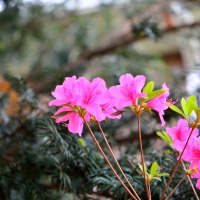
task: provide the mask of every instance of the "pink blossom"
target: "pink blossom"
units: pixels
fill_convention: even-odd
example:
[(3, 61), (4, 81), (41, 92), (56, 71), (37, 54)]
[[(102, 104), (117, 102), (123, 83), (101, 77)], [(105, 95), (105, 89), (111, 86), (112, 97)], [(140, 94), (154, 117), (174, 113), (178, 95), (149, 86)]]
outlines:
[(197, 188), (200, 189), (200, 165), (198, 166), (197, 166), (193, 164), (192, 163), (189, 167), (189, 170), (193, 171), (192, 175), (191, 176), (192, 179), (197, 178), (198, 179), (196, 185)]
[[(182, 152), (183, 149), (191, 132), (192, 129), (188, 127), (188, 123), (187, 120), (183, 119), (180, 119), (177, 123), (177, 127), (169, 128), (167, 126), (166, 131), (168, 134), (173, 140), (173, 145), (176, 150), (180, 152)], [(193, 132), (188, 144), (188, 148), (187, 146), (188, 149), (191, 144), (192, 146), (193, 140), (192, 138), (197, 137), (198, 133), (198, 131), (196, 128)]]
[[(183, 158), (186, 161), (190, 162), (192, 165), (193, 166), (198, 166), (196, 167), (200, 168), (200, 137), (196, 138), (190, 138), (194, 140), (193, 141), (192, 146), (191, 144), (187, 150), (187, 152)], [(196, 128), (195, 130), (197, 130)]]
[(200, 189), (200, 179), (198, 179), (196, 184), (196, 188)]
[(111, 100), (110, 98), (110, 101), (106, 103), (101, 105), (102, 111), (102, 119), (103, 119), (107, 118), (105, 117), (113, 119), (117, 118), (117, 119), (121, 118), (121, 115), (120, 114), (115, 116), (116, 115), (111, 115), (117, 111), (113, 108), (112, 98)]
[[(83, 127), (84, 119), (80, 117), (78, 113), (73, 110), (72, 108), (68, 107), (63, 107), (59, 109), (58, 110), (54, 115), (55, 120), (56, 118), (56, 123), (65, 122), (69, 121), (69, 123), (65, 125), (71, 133), (78, 133), (81, 137)], [(86, 117), (89, 118), (89, 116)]]
[(56, 99), (49, 102), (49, 106), (58, 106), (66, 104), (70, 104), (74, 105), (79, 97), (79, 93), (77, 83), (76, 76), (71, 76), (73, 77), (66, 77), (62, 85), (57, 85), (55, 91), (52, 92), (52, 94)]
[(72, 77), (66, 77), (62, 85), (58, 85), (55, 90), (51, 93), (56, 99), (49, 102), (49, 106), (63, 106), (55, 113), (54, 118), (56, 119), (56, 123), (64, 122), (68, 121), (70, 122), (66, 125), (71, 133), (79, 133), (81, 136), (84, 121), (83, 118), (84, 116), (89, 121), (93, 115), (97, 121), (103, 121), (106, 117), (113, 118), (118, 118), (121, 116), (111, 116), (111, 114), (116, 111), (113, 107), (112, 97), (109, 92), (103, 79), (99, 78), (92, 79), (92, 83), (83, 77), (76, 79), (76, 75)]
[[(86, 109), (88, 113), (92, 115), (99, 121), (101, 121), (105, 119), (105, 106), (103, 109), (102, 106), (103, 105), (110, 103), (112, 106), (111, 98), (110, 94), (107, 88), (104, 80), (100, 78), (96, 78), (91, 81), (93, 82), (90, 82), (86, 79), (84, 77), (80, 77), (82, 78), (79, 78), (77, 82), (78, 82), (80, 98), (78, 99), (77, 104)], [(104, 112), (103, 110), (104, 108)]]
[(165, 124), (164, 117), (163, 119), (164, 112), (168, 107), (166, 103), (167, 99), (167, 98), (169, 95), (169, 89), (166, 85), (165, 82), (162, 86), (162, 89), (166, 90), (166, 92), (155, 98), (147, 102), (147, 106), (153, 109), (159, 113), (159, 116), (161, 121), (161, 125), (164, 126)]
[(120, 81), (120, 85), (114, 86), (112, 86), (109, 90), (112, 96), (113, 96), (114, 104), (116, 107), (116, 108), (120, 110), (125, 107), (132, 105), (136, 105), (136, 102), (138, 98), (145, 97), (146, 95), (146, 94), (141, 92), (142, 88), (143, 88), (145, 83), (146, 77), (142, 75), (139, 75), (135, 77), (128, 73), (129, 74), (122, 75), (119, 80)]

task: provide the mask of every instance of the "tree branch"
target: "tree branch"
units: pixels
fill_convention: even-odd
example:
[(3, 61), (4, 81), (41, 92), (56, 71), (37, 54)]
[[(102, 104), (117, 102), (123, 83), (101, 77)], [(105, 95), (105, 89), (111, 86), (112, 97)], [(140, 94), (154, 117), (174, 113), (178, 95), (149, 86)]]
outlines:
[[(116, 37), (112, 39), (107, 43), (103, 43), (105, 44), (101, 46), (96, 48), (83, 51), (75, 62), (70, 63), (65, 65), (64, 68), (64, 70), (68, 71), (69, 70), (73, 68), (74, 68), (82, 63), (91, 59), (94, 57), (108, 54), (121, 47), (123, 47), (131, 44), (137, 41), (147, 38), (147, 36), (137, 37), (135, 37), (132, 33), (131, 23), (130, 22), (128, 31), (127, 32), (117, 38)], [(200, 26), (200, 21), (198, 21), (191, 24), (185, 24), (178, 26), (168, 27), (162, 30), (162, 34), (168, 34), (168, 33), (180, 31), (180, 30), (188, 28), (194, 28)]]

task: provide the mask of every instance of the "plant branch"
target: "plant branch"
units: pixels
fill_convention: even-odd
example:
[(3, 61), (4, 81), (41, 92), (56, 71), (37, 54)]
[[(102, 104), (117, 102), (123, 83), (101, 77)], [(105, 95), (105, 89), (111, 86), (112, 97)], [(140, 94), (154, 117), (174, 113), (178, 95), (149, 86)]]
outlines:
[(140, 120), (140, 116), (137, 116), (138, 126), (138, 133), (139, 141), (140, 149), (141, 159), (143, 172), (144, 180), (146, 189), (147, 197), (148, 195), (148, 200), (151, 200), (150, 192), (148, 188), (149, 187), (148, 184), (145, 170), (145, 166), (144, 157), (142, 144), (141, 129)]
[[(145, 36), (137, 37), (132, 34), (131, 23), (133, 22), (130, 22), (129, 26), (131, 27), (124, 33), (118, 36), (118, 38), (114, 37), (115, 38), (111, 38), (109, 42), (101, 42), (102, 46), (92, 49), (85, 50), (81, 53), (80, 54), (76, 61), (69, 63), (68, 63), (64, 66), (63, 67), (64, 70), (68, 71), (89, 60), (97, 56), (109, 54), (115, 50), (121, 47), (123, 47), (131, 44), (137, 41), (147, 38), (147, 36)], [(169, 33), (179, 31), (183, 29), (190, 28), (194, 28), (200, 26), (200, 21), (195, 22), (190, 24), (183, 24), (179, 26), (165, 27), (167, 28), (162, 29), (162, 33), (163, 35)]]
[(97, 122), (99, 128), (103, 138), (113, 158), (117, 165), (117, 166), (125, 179), (132, 190), (137, 198), (139, 199), (137, 200), (140, 200), (140, 198), (137, 193), (134, 189), (126, 176), (123, 171), (116, 158), (109, 144), (102, 128), (99, 122)]
[[(192, 128), (192, 129), (185, 145), (179, 157), (177, 162), (176, 163), (175, 167), (174, 167), (167, 184), (164, 190), (160, 199), (161, 200), (163, 199), (166, 192), (173, 178), (175, 173), (178, 168), (179, 164), (181, 161), (182, 156), (186, 148), (189, 141), (194, 130), (194, 128)], [(194, 126), (195, 128), (196, 123)]]
[[(189, 175), (187, 175), (187, 178), (193, 191), (195, 196), (197, 200), (200, 200), (193, 185), (193, 184)], [(181, 162), (184, 170), (186, 171), (187, 170), (185, 165), (182, 159), (181, 158)]]
[(171, 192), (167, 197), (165, 200), (168, 200), (169, 198), (179, 186), (184, 180), (185, 179), (187, 175), (185, 175), (181, 180)]
[(122, 185), (124, 188), (134, 200), (138, 200), (136, 198), (126, 186), (118, 175), (110, 162), (105, 154), (96, 138), (91, 129), (86, 119), (84, 118), (83, 117), (85, 124), (86, 122), (86, 125), (95, 143), (103, 156), (105, 160), (111, 169), (114, 174), (118, 180)]

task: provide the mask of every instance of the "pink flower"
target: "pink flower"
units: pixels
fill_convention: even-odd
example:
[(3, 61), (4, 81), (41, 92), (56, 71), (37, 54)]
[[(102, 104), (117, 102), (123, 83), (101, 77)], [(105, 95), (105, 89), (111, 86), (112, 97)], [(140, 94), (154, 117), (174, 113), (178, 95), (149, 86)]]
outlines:
[(190, 162), (192, 165), (193, 166), (198, 166), (196, 167), (200, 168), (200, 137), (196, 138), (190, 138), (193, 139), (193, 142), (187, 150), (187, 152), (183, 158), (186, 161)]
[(200, 189), (200, 179), (198, 179), (196, 184), (196, 188)]
[(72, 77), (67, 77), (63, 83), (63, 85), (58, 85), (55, 90), (51, 93), (56, 99), (49, 102), (49, 106), (63, 106), (55, 113), (54, 118), (56, 119), (56, 123), (64, 122), (69, 121), (67, 125), (70, 132), (75, 133), (79, 133), (81, 136), (84, 121), (83, 118), (84, 116), (88, 121), (94, 116), (96, 120), (101, 121), (107, 117), (114, 118), (118, 118), (121, 116), (111, 116), (111, 114), (116, 111), (113, 107), (112, 97), (109, 92), (103, 79), (99, 78), (92, 79), (92, 83), (83, 77), (76, 79), (76, 75)]
[(169, 95), (169, 89), (166, 85), (165, 82), (162, 87), (162, 89), (165, 89), (166, 91), (166, 92), (157, 97), (153, 99), (148, 102), (147, 101), (147, 106), (153, 109), (159, 113), (159, 116), (161, 121), (161, 125), (164, 126), (165, 124), (164, 118), (163, 117), (164, 113), (164, 109), (165, 111), (168, 107), (166, 103), (167, 99), (167, 98)]
[(93, 82), (89, 82), (89, 81), (83, 77), (82, 77), (78, 79), (79, 94), (80, 96), (77, 102), (77, 104), (86, 109), (88, 113), (92, 115), (99, 121), (100, 121), (104, 120), (106, 116), (104, 115), (105, 111), (105, 107), (103, 111), (102, 105), (104, 105), (110, 103), (111, 103), (111, 97), (107, 88), (104, 80), (100, 78), (96, 78), (91, 81)]
[(102, 119), (103, 119), (107, 118), (105, 117), (113, 119), (117, 118), (117, 119), (121, 118), (121, 114), (117, 115), (111, 115), (117, 111), (113, 108), (113, 103), (111, 98), (110, 101), (106, 103), (101, 105), (102, 111)]
[[(56, 118), (56, 123), (65, 122), (69, 121), (69, 123), (65, 125), (71, 133), (78, 133), (81, 137), (83, 127), (84, 119), (80, 117), (78, 113), (73, 110), (72, 108), (68, 107), (63, 107), (59, 109), (58, 110), (54, 115), (55, 120)], [(89, 118), (89, 116), (86, 117)]]
[[(190, 133), (192, 129), (188, 127), (188, 123), (187, 120), (183, 119), (180, 119), (177, 123), (177, 127), (169, 128), (167, 126), (166, 131), (168, 134), (173, 140), (173, 145), (176, 150), (180, 152), (182, 152), (183, 149), (185, 145)], [(197, 137), (198, 133), (198, 131), (196, 128), (193, 132), (188, 144), (188, 148), (187, 146), (188, 149), (191, 144), (192, 146), (193, 140), (192, 138)]]
[(116, 108), (120, 110), (125, 107), (132, 105), (136, 105), (136, 102), (138, 98), (145, 97), (146, 95), (146, 94), (141, 92), (142, 88), (143, 88), (145, 83), (146, 77), (142, 75), (139, 75), (135, 77), (128, 73), (129, 74), (122, 75), (119, 80), (120, 81), (120, 85), (114, 86), (112, 86), (109, 90), (112, 96), (113, 96), (114, 104), (116, 107)]
[(196, 165), (192, 164), (189, 166), (189, 171), (192, 172), (191, 177), (192, 179), (197, 178), (198, 179), (196, 185), (197, 188), (200, 189), (200, 165), (197, 167)]
[(77, 83), (76, 76), (71, 76), (73, 77), (66, 77), (65, 80), (62, 85), (57, 85), (55, 91), (52, 92), (52, 94), (56, 99), (49, 102), (49, 106), (58, 106), (66, 104), (70, 104), (74, 105), (79, 97), (79, 93)]

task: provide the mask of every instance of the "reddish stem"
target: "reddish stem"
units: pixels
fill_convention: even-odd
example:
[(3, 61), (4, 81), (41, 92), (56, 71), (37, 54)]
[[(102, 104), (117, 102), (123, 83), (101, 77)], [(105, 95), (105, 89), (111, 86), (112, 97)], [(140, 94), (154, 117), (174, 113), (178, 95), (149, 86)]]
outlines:
[(97, 146), (104, 158), (114, 174), (118, 180), (122, 185), (124, 188), (134, 200), (138, 200), (136, 198), (126, 186), (116, 172), (112, 165), (103, 151), (95, 136), (92, 131), (86, 119), (84, 118), (83, 118), (90, 133)]

